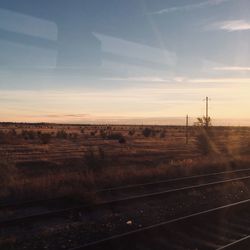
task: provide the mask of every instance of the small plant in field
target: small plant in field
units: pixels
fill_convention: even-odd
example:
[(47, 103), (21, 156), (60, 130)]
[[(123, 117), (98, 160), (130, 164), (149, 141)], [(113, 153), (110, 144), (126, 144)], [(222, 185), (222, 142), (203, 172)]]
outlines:
[(207, 117), (203, 116), (204, 117), (199, 117), (197, 118), (197, 122), (195, 122), (196, 127), (197, 126), (204, 127), (208, 127), (212, 126), (212, 124), (211, 117)]
[(78, 138), (78, 134), (76, 133), (70, 133), (69, 135), (70, 139), (76, 140)]
[(59, 139), (67, 139), (68, 135), (64, 130), (61, 130), (57, 132), (56, 137)]
[(157, 132), (156, 131), (152, 129), (152, 131), (151, 136), (154, 137), (156, 136)]
[(93, 170), (91, 171), (101, 170), (102, 168), (105, 164), (105, 154), (102, 148), (95, 149), (91, 148), (90, 147), (84, 156), (84, 161), (87, 168), (87, 170)]
[(6, 144), (7, 140), (8, 142), (6, 134), (4, 132), (0, 132), (0, 144)]
[(51, 134), (49, 133), (43, 133), (40, 135), (40, 139), (42, 144), (46, 144), (50, 143), (51, 139)]
[(121, 145), (122, 144), (126, 143), (126, 139), (124, 137), (120, 137), (118, 141)]
[(21, 135), (23, 138), (23, 139), (28, 140), (29, 139), (28, 135), (28, 131), (24, 130), (22, 130)]
[(148, 137), (152, 135), (153, 133), (152, 129), (148, 128), (144, 128), (142, 132), (142, 133), (144, 137)]
[(165, 135), (165, 131), (161, 131), (163, 132), (160, 132), (160, 138), (165, 138), (166, 134)]
[(100, 129), (100, 133), (99, 131), (101, 137), (104, 139), (107, 137), (107, 133), (103, 130), (105, 129)]
[(128, 134), (129, 136), (133, 136), (135, 134), (135, 130), (129, 130)]
[(197, 147), (201, 154), (206, 155), (213, 153), (216, 153), (217, 151), (216, 147), (214, 143), (214, 137), (211, 130), (209, 129), (201, 129), (196, 137)]
[(15, 129), (13, 129), (8, 133), (11, 134), (13, 136), (17, 136), (17, 133)]
[(126, 143), (126, 139), (124, 137), (121, 133), (110, 133), (107, 137), (107, 139), (112, 140), (116, 140), (120, 143), (123, 144), (121, 143)]
[(97, 135), (96, 134), (96, 131), (91, 131), (90, 135), (93, 136)]
[(27, 140), (34, 140), (36, 137), (36, 135), (34, 131), (28, 130), (30, 131), (22, 131), (23, 138)]
[(98, 149), (99, 158), (102, 160), (105, 160), (105, 154), (104, 150), (100, 147)]
[(12, 131), (6, 132), (4, 132), (0, 131), (0, 144), (9, 144), (13, 143), (13, 141), (17, 142), (17, 140), (18, 136), (14, 134), (13, 133)]

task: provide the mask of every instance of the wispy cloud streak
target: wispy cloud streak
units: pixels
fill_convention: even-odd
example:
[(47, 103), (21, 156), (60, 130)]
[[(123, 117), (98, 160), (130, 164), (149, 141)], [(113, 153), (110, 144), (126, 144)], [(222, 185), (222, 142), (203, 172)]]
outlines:
[(199, 78), (195, 79), (190, 79), (189, 82), (192, 83), (223, 83), (227, 84), (232, 83), (236, 83), (241, 84), (246, 83), (250, 83), (250, 78)]
[(243, 31), (250, 30), (250, 22), (242, 19), (238, 19), (240, 20), (230, 20), (219, 22), (214, 23), (207, 28), (212, 29), (222, 30), (230, 32), (239, 31)]
[(102, 80), (109, 81), (118, 81), (135, 82), (169, 82), (169, 79), (165, 79), (165, 78), (153, 76), (151, 78), (151, 76), (149, 77), (117, 77), (109, 78), (105, 78)]
[(210, 6), (218, 5), (222, 3), (229, 1), (227, 0), (208, 0), (210, 1), (205, 1), (198, 3), (181, 6), (176, 6), (163, 9), (150, 13), (151, 14), (155, 15), (154, 14), (158, 15), (175, 12), (182, 11), (191, 11), (193, 10), (202, 8)]
[(246, 71), (250, 71), (250, 67), (241, 67), (233, 66), (229, 66), (227, 67), (214, 67), (213, 70), (220, 71), (240, 71), (238, 72)]

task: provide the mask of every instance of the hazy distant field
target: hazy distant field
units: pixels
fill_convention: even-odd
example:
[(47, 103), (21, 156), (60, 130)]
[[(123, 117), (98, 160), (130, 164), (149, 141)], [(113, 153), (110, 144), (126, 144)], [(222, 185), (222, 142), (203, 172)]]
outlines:
[[(198, 153), (195, 147), (195, 135), (193, 130), (190, 131), (190, 142), (188, 146), (185, 143), (185, 128), (181, 127), (153, 127), (131, 126), (78, 126), (46, 125), (42, 126), (28, 125), (12, 125), (8, 126), (1, 126), (1, 131), (10, 137), (1, 143), (1, 152), (10, 153), (12, 159), (16, 162), (39, 161), (48, 161), (56, 163), (60, 162), (65, 159), (74, 158), (82, 158), (86, 151), (93, 149), (102, 148), (105, 154), (112, 158), (115, 157), (116, 160), (123, 164), (127, 162), (132, 162), (145, 164), (148, 161), (156, 160), (158, 158), (163, 160), (172, 159), (183, 159), (196, 156)], [(145, 128), (153, 131), (148, 134), (142, 134)], [(123, 136), (126, 141), (119, 143), (119, 136)], [(43, 135), (48, 135), (48, 141), (43, 141)]]
[[(142, 164), (148, 163), (157, 159), (166, 161), (170, 160), (185, 159), (197, 157), (202, 153), (197, 145), (197, 135), (199, 132), (199, 128), (190, 126), (188, 134), (189, 139), (186, 145), (186, 128), (179, 126), (122, 126), (118, 125), (114, 126), (98, 126), (42, 125), (30, 125), (10, 124), (10, 125), (0, 125), (0, 140), (1, 146), (0, 150), (1, 154), (8, 154), (11, 159), (15, 162), (27, 162), (46, 161), (58, 163), (65, 159), (81, 159), (88, 150), (96, 150), (100, 147), (108, 157), (114, 158), (121, 164), (133, 163)], [(224, 127), (213, 127), (213, 141), (215, 145), (220, 153), (237, 154), (244, 154), (246, 149), (250, 142), (250, 128)], [(126, 141), (119, 143), (119, 137), (123, 136)]]

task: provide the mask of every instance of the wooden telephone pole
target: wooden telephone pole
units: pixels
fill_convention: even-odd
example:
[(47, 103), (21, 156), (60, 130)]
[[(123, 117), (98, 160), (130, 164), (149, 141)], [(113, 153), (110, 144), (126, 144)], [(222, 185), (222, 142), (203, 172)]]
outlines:
[(208, 127), (209, 126), (209, 122), (208, 109), (208, 104), (209, 100), (207, 96), (206, 98), (206, 119), (205, 126)]

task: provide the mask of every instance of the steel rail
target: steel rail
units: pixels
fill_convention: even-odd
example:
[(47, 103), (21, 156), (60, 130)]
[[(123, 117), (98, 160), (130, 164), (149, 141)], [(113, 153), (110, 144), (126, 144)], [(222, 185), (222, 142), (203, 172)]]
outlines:
[[(116, 249), (112, 246), (116, 246), (120, 243), (121, 249), (127, 248), (122, 245), (125, 242), (130, 242), (132, 236), (135, 240), (140, 234), (149, 233), (153, 230), (157, 229), (159, 232), (163, 227), (167, 226), (171, 227), (179, 223), (193, 223), (195, 220), (198, 221), (203, 217), (207, 218), (205, 217), (212, 215), (220, 215), (226, 213), (230, 209), (243, 207), (246, 206), (249, 210), (250, 203), (250, 199), (249, 199), (233, 203), (226, 205), (210, 209), (196, 213), (170, 220), (159, 223), (153, 225), (123, 233), (112, 236), (99, 240), (94, 241), (78, 247), (72, 248), (69, 250), (103, 249)], [(145, 235), (145, 242), (149, 239), (147, 234)], [(242, 242), (246, 240), (249, 242), (249, 235), (248, 238), (242, 239)], [(224, 248), (222, 247), (217, 250), (227, 249), (227, 250), (232, 248)], [(236, 241), (235, 244), (237, 244), (241, 241)], [(158, 249), (156, 245), (154, 249)], [(230, 247), (230, 244), (226, 246)], [(146, 249), (151, 249), (150, 247)]]
[[(250, 167), (246, 169), (233, 170), (229, 171), (217, 172), (208, 174), (196, 175), (177, 178), (174, 178), (160, 181), (152, 182), (147, 182), (138, 184), (122, 186), (109, 188), (101, 189), (96, 191), (97, 194), (101, 194), (107, 192), (119, 191), (143, 187), (148, 188), (146, 187), (154, 186), (160, 184), (166, 184), (171, 183), (188, 180), (203, 178), (217, 176), (226, 174), (230, 174), (246, 172), (250, 171)], [(0, 203), (0, 210), (18, 208), (31, 206), (49, 203), (52, 202), (62, 200), (70, 200), (70, 197), (57, 197), (55, 198), (42, 199), (34, 200), (28, 200), (21, 202), (2, 203)], [(223, 178), (225, 178), (224, 175)]]
[(66, 216), (70, 214), (70, 213), (74, 213), (84, 211), (91, 211), (106, 208), (113, 208), (114, 206), (118, 206), (135, 201), (141, 201), (146, 200), (150, 198), (156, 198), (175, 193), (180, 192), (187, 191), (195, 189), (199, 189), (216, 186), (224, 184), (229, 183), (240, 181), (249, 180), (250, 176), (246, 176), (244, 177), (240, 177), (221, 181), (211, 182), (203, 184), (193, 185), (186, 187), (157, 192), (140, 195), (130, 196), (125, 198), (106, 201), (91, 205), (82, 205), (69, 208), (60, 209), (53, 211), (36, 214), (27, 216), (8, 219), (0, 221), (0, 227), (8, 226), (13, 225), (20, 224), (46, 218), (50, 218), (60, 216)]

